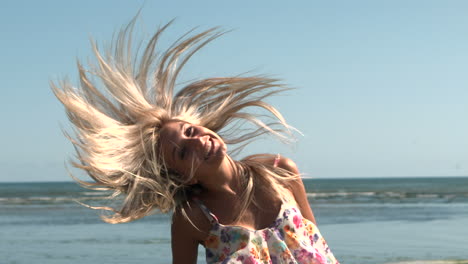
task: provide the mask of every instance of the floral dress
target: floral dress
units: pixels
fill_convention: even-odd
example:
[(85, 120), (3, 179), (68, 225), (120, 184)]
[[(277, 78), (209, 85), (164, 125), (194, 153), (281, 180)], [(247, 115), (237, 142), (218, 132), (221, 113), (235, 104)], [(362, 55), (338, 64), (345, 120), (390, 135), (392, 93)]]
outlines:
[(258, 230), (251, 230), (247, 228), (239, 226), (229, 226), (220, 224), (218, 220), (201, 201), (197, 199), (196, 201), (210, 221), (212, 225), (209, 235), (204, 243), (206, 250), (206, 257), (207, 263), (221, 263), (232, 264), (236, 263), (251, 264), (274, 264), (278, 263), (297, 264), (338, 264), (339, 262), (335, 259), (326, 242), (320, 233), (316, 225), (307, 219), (303, 218), (295, 203), (293, 202), (283, 202), (280, 212), (274, 223), (270, 227)]

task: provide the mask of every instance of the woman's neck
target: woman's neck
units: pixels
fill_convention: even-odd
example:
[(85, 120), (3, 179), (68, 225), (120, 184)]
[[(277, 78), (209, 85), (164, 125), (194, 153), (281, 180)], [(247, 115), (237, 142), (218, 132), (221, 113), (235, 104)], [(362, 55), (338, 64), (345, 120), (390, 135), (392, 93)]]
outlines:
[(199, 181), (204, 190), (204, 196), (212, 198), (226, 196), (236, 196), (240, 194), (242, 190), (241, 178), (243, 174), (243, 169), (233, 159), (228, 156), (227, 155), (220, 167), (220, 170), (216, 173), (212, 175), (208, 175), (203, 181)]

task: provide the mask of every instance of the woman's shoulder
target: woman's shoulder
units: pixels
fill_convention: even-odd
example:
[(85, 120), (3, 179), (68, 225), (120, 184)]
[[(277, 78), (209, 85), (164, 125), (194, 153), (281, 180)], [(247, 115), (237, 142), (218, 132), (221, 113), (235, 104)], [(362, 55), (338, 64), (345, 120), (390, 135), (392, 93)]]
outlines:
[(211, 227), (211, 224), (202, 210), (199, 204), (193, 200), (190, 200), (183, 204), (178, 206), (175, 210), (172, 217), (172, 232), (179, 232), (192, 237), (201, 242), (208, 236), (209, 231)]
[(266, 154), (258, 154), (249, 156), (243, 159), (246, 160), (251, 160), (262, 163), (266, 165), (272, 165), (280, 168), (290, 172), (291, 173), (295, 174), (299, 174), (299, 171), (297, 166), (295, 162), (291, 159), (287, 157), (282, 156), (278, 154), (268, 154), (264, 153)]

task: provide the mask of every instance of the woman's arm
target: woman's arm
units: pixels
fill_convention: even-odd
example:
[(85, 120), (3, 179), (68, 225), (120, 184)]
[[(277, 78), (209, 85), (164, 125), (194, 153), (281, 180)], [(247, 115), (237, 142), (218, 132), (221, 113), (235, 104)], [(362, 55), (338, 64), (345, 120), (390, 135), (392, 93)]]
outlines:
[(197, 259), (198, 249), (198, 243), (196, 239), (191, 235), (192, 231), (190, 227), (186, 224), (190, 224), (188, 222), (180, 212), (176, 212), (173, 216), (172, 224), (171, 229), (171, 236), (172, 252), (173, 264), (192, 264), (196, 263)]
[[(288, 183), (288, 188), (294, 196), (303, 217), (311, 221), (316, 225), (316, 221), (312, 210), (310, 206), (308, 201), (307, 196), (303, 182), (300, 176)], [(296, 175), (299, 175), (299, 171), (296, 164), (290, 159), (281, 156), (277, 166), (290, 172)]]
[(198, 250), (198, 245), (200, 241), (204, 241), (207, 235), (207, 231), (209, 227), (209, 222), (197, 206), (196, 204), (185, 208), (186, 213), (190, 219), (190, 221), (182, 214), (181, 210), (178, 210), (173, 214), (171, 230), (171, 236), (173, 264), (194, 264), (197, 262)]

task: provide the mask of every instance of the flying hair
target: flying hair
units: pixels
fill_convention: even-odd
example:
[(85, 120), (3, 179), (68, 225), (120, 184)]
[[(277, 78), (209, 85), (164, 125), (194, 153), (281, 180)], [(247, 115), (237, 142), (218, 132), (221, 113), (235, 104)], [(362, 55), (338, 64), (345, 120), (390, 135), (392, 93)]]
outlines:
[[(229, 154), (236, 154), (247, 144), (262, 134), (271, 134), (286, 140), (290, 134), (290, 128), (280, 113), (272, 106), (265, 102), (266, 98), (288, 89), (279, 80), (263, 76), (208, 78), (192, 82), (176, 91), (176, 83), (181, 70), (196, 52), (225, 33), (216, 27), (197, 33), (192, 29), (163, 51), (159, 51), (158, 41), (173, 21), (159, 28), (143, 48), (135, 51), (133, 45), (136, 16), (130, 23), (121, 29), (110, 47), (102, 49), (92, 40), (92, 47), (96, 62), (87, 66), (78, 61), (79, 85), (74, 87), (67, 79), (50, 83), (55, 95), (64, 106), (69, 119), (73, 125), (73, 132), (66, 134), (76, 149), (76, 159), (71, 162), (74, 167), (84, 170), (95, 182), (88, 182), (74, 178), (84, 187), (114, 191), (111, 198), (124, 197), (118, 207), (91, 207), (111, 212), (101, 217), (108, 223), (124, 223), (141, 218), (155, 210), (164, 213), (172, 211), (187, 200), (193, 188), (178, 179), (177, 175), (166, 166), (158, 148), (159, 132), (165, 123), (175, 120), (182, 120), (191, 124), (203, 126), (219, 134), (227, 144), (233, 146)], [(263, 179), (275, 183), (288, 172), (267, 167), (248, 158), (238, 162), (238, 169), (244, 173), (246, 190), (242, 195), (244, 210), (253, 199), (252, 192), (256, 181), (252, 174), (263, 174)], [(280, 185), (273, 185), (275, 194), (281, 191)]]

